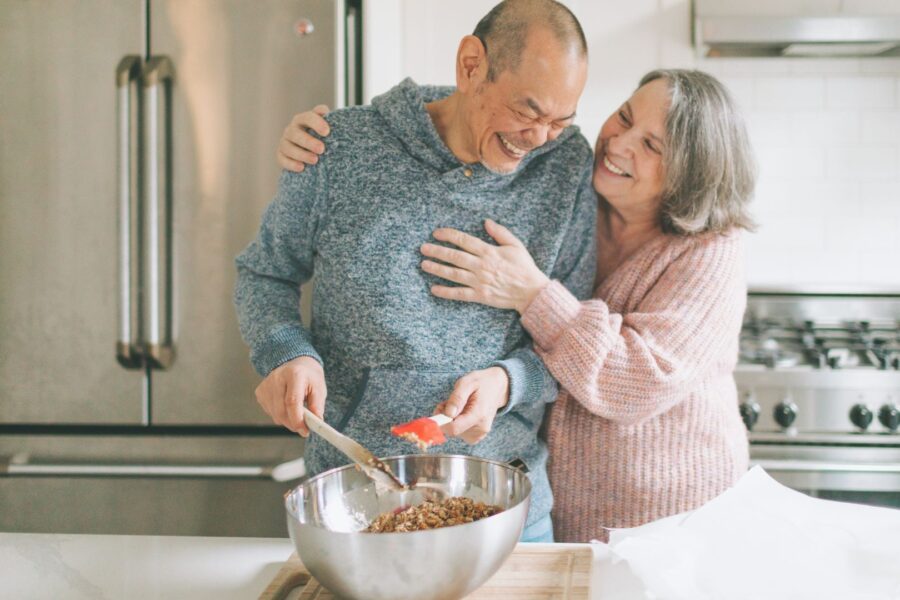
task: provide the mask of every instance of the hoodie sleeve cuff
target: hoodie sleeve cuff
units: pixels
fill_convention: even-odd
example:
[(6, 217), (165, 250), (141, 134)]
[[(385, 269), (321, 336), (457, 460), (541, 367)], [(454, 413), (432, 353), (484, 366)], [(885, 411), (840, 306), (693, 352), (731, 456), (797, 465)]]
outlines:
[(513, 410), (519, 405), (540, 402), (549, 402), (554, 399), (557, 391), (554, 382), (541, 361), (531, 350), (494, 362), (489, 366), (499, 366), (505, 370), (509, 379), (509, 398), (507, 404), (497, 412), (498, 416), (503, 415)]
[(580, 301), (559, 282), (554, 280), (549, 283), (533, 300), (526, 309), (521, 318), (521, 323), (537, 345), (544, 350), (551, 350), (564, 330), (577, 316), (580, 310)]
[(310, 356), (322, 364), (322, 359), (308, 340), (306, 332), (299, 327), (289, 326), (277, 330), (261, 343), (254, 346), (251, 353), (251, 361), (259, 374), (265, 378), (272, 370), (289, 361), (302, 356)]

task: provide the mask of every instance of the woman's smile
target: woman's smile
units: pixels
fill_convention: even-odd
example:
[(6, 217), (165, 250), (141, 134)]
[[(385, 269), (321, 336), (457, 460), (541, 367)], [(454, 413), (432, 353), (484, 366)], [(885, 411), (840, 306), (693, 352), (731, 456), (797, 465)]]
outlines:
[(601, 165), (608, 171), (614, 175), (631, 178), (631, 174), (619, 167), (610, 160), (608, 156), (604, 153), (602, 156)]

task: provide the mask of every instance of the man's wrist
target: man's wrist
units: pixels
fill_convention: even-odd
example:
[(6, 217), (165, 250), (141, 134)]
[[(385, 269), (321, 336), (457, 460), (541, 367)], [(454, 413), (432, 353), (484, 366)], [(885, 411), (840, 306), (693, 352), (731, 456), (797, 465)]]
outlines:
[(304, 364), (317, 369), (323, 370), (322, 364), (316, 357), (309, 355), (302, 355), (293, 360), (300, 364)]
[(494, 375), (502, 382), (503, 393), (499, 395), (501, 401), (498, 401), (497, 410), (504, 408), (509, 402), (510, 379), (506, 369), (500, 366), (496, 366), (492, 367), (489, 367), (488, 371), (495, 371)]

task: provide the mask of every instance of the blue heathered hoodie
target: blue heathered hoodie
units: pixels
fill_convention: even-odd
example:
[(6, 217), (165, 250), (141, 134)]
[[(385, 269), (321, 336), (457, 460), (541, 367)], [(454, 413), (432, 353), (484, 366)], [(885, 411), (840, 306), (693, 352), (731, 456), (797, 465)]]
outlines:
[[(454, 227), (488, 241), (482, 222), (489, 217), (506, 226), (525, 243), (539, 267), (582, 299), (590, 296), (595, 266), (596, 199), (591, 186), (591, 149), (576, 127), (569, 127), (555, 140), (529, 153), (513, 174), (494, 174), (479, 164), (463, 165), (440, 139), (424, 104), (450, 95), (453, 88), (420, 87), (408, 79), (366, 106), (337, 110), (327, 116), (331, 131), (322, 160), (300, 173), (283, 172), (276, 199), (267, 207), (257, 239), (237, 258), (238, 279), (234, 296), (242, 333), (251, 350), (251, 360), (261, 376), (296, 356), (312, 356), (323, 364), (327, 384), (326, 421), (383, 457), (414, 452), (416, 447), (391, 435), (390, 426), (433, 413), (434, 406), (447, 398), (456, 380), (466, 373), (493, 365), (504, 366), (510, 377), (510, 402), (496, 417), (492, 431), (474, 447), (456, 438), (430, 452), (473, 455), (503, 461), (520, 458), (528, 465), (533, 486), (529, 525), (549, 514), (553, 502), (546, 474), (547, 449), (538, 436), (546, 404), (555, 400), (557, 385), (533, 350), (515, 311), (437, 299), (428, 290), (438, 280), (420, 269), (420, 247), (437, 227)], [(310, 436), (304, 455), (312, 474), (348, 463), (347, 459), (316, 436)], [(311, 327), (303, 327), (299, 312), (299, 286), (315, 275)]]

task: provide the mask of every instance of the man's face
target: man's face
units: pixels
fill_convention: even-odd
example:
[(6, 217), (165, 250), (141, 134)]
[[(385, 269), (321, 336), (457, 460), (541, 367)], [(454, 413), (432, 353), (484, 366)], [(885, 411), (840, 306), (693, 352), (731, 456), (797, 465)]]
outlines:
[(468, 125), (471, 147), (480, 162), (491, 171), (499, 173), (513, 172), (528, 152), (556, 138), (574, 119), (577, 103), (585, 84), (587, 69), (586, 61), (575, 51), (564, 47), (548, 32), (534, 28), (530, 33), (518, 69), (501, 72), (493, 82), (483, 80), (472, 87), (468, 94), (471, 108), (468, 114)]

